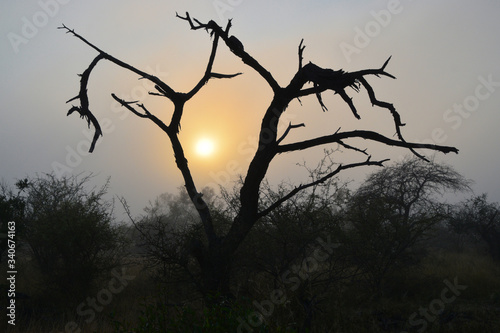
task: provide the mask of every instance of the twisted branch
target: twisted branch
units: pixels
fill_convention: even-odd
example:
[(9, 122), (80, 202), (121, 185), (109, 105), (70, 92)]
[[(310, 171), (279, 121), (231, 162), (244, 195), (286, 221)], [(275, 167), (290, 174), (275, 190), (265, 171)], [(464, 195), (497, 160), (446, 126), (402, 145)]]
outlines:
[(89, 108), (89, 101), (87, 91), (88, 82), (91, 72), (100, 60), (104, 59), (104, 55), (99, 54), (91, 63), (87, 69), (81, 74), (80, 86), (80, 90), (78, 95), (71, 99), (65, 103), (68, 103), (79, 98), (80, 102), (80, 106), (72, 106), (68, 112), (67, 116), (71, 115), (75, 111), (79, 113), (81, 118), (83, 118), (87, 120), (88, 127), (90, 128), (90, 124), (94, 125), (95, 131), (89, 151), (90, 153), (93, 152), (96, 143), (99, 137), (103, 135), (100, 125), (96, 118), (92, 113)]
[[(328, 90), (332, 90), (340, 96), (349, 107), (355, 118), (359, 119), (361, 118), (351, 97), (346, 93), (345, 89), (351, 87), (355, 92), (359, 92), (360, 87), (363, 86), (366, 90), (372, 105), (387, 109), (392, 115), (394, 122), (396, 134), (401, 143), (398, 145), (408, 148), (413, 154), (422, 159), (429, 161), (424, 156), (415, 151), (415, 148), (423, 148), (436, 149), (436, 145), (424, 147), (420, 145), (407, 143), (402, 134), (401, 129), (405, 124), (401, 122), (401, 117), (395, 108), (393, 104), (378, 100), (373, 89), (364, 76), (373, 75), (379, 77), (384, 76), (395, 79), (395, 76), (389, 73), (385, 70), (391, 58), (390, 56), (379, 69), (369, 69), (352, 72), (346, 72), (342, 70), (335, 71), (330, 69), (324, 69), (314, 64), (310, 63), (303, 67), (299, 66), (299, 70), (289, 86), (295, 90), (292, 94), (293, 98), (298, 98), (310, 95), (315, 94), (323, 112), (328, 110), (321, 97), (321, 93)], [(301, 88), (307, 82), (313, 82), (313, 88)], [(299, 47), (299, 59), (302, 59), (303, 48)], [(337, 141), (340, 145), (346, 145)], [(355, 147), (345, 146), (351, 149)]]

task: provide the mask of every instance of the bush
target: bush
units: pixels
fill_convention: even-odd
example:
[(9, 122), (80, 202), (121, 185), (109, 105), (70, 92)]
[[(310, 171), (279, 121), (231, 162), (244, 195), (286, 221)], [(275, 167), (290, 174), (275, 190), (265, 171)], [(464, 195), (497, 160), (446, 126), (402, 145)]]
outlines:
[(95, 282), (102, 276), (118, 265), (122, 249), (125, 242), (118, 226), (113, 225), (112, 208), (112, 203), (105, 201), (104, 197), (109, 187), (109, 180), (100, 188), (87, 192), (87, 186), (93, 175), (82, 176), (71, 176), (58, 179), (52, 174), (29, 179), (25, 192), (25, 240), (29, 248), (31, 256), (40, 272), (43, 284), (43, 293), (50, 295), (51, 299), (71, 300), (79, 301), (90, 292)]
[(500, 207), (498, 203), (494, 203), (488, 202), (486, 193), (469, 199), (456, 205), (453, 210), (448, 219), (448, 225), (452, 231), (461, 236), (465, 236), (485, 248), (491, 257), (500, 261)]
[(345, 235), (346, 251), (353, 257), (353, 262), (365, 275), (368, 281), (376, 291), (380, 291), (385, 277), (393, 270), (408, 267), (417, 261), (422, 254), (418, 246), (423, 240), (429, 237), (437, 224), (445, 220), (447, 206), (436, 199), (446, 191), (460, 191), (468, 189), (469, 181), (449, 166), (432, 161), (428, 162), (415, 158), (406, 158), (392, 166), (384, 168), (377, 172), (370, 175), (348, 200), (344, 218), (347, 223)]
[[(239, 327), (243, 326), (245, 321), (252, 309), (248, 306), (240, 304), (223, 305), (219, 304), (209, 307), (199, 308), (193, 305), (176, 306), (156, 301), (152, 301), (151, 303), (143, 303), (141, 313), (136, 324), (125, 323), (115, 319), (115, 332), (124, 333), (181, 332), (217, 333), (222, 332), (237, 332), (242, 331)], [(253, 328), (252, 332), (269, 332), (265, 323), (262, 323), (261, 327)]]

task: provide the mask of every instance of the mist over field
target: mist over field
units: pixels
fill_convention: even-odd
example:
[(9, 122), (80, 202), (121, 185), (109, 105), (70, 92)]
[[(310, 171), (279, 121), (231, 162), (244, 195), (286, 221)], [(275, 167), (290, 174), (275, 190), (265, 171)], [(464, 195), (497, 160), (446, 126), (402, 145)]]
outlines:
[(0, 132), (0, 232), (2, 308), (5, 312), (1, 327), (10, 332), (499, 332), (500, 292), (500, 186), (498, 174), (500, 51), (496, 38), (500, 5), (487, 1), (372, 1), (358, 4), (346, 1), (265, 1), (224, 0), (168, 2), (41, 0), (0, 4), (1, 93)]

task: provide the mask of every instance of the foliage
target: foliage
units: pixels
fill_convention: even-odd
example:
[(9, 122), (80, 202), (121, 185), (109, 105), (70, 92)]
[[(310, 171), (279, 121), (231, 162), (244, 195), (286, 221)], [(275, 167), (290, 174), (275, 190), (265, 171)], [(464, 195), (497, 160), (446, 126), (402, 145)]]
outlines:
[[(446, 190), (463, 190), (468, 188), (468, 181), (450, 167), (433, 162), (428, 163), (418, 159), (407, 158), (402, 161), (372, 174), (353, 194), (349, 194), (345, 185), (333, 178), (304, 190), (283, 202), (260, 219), (236, 253), (232, 265), (232, 287), (238, 294), (253, 297), (276, 288), (287, 291), (287, 298), (300, 326), (308, 327), (312, 325), (313, 318), (321, 312), (321, 305), (330, 297), (339, 297), (339, 293), (333, 291), (331, 287), (341, 285), (343, 281), (355, 281), (359, 275), (377, 291), (381, 290), (384, 279), (399, 268), (407, 267), (417, 259), (417, 244), (430, 234), (434, 225), (442, 220), (447, 206), (437, 200), (437, 195)], [(192, 240), (203, 235), (202, 226), (189, 202), (185, 191), (176, 196), (161, 195), (146, 211), (148, 215), (138, 225), (149, 238), (148, 248), (157, 250), (148, 253), (160, 263), (169, 263), (163, 266), (166, 280), (174, 281), (173, 266), (182, 268), (187, 275), (176, 275), (179, 280), (197, 279), (199, 271), (193, 268), (185, 254), (186, 247), (193, 246)], [(237, 200), (239, 188), (235, 187), (233, 192), (222, 191), (223, 203), (207, 194), (219, 230), (226, 228), (239, 209)], [(267, 207), (297, 188), (292, 184), (282, 183), (274, 188), (264, 181), (259, 202), (260, 207)], [(306, 265), (319, 246), (318, 239), (342, 245), (320, 262), (315, 261), (313, 270)], [(315, 169), (309, 169), (312, 184), (335, 168), (327, 151), (325, 157)], [(295, 278), (299, 283), (289, 284)]]
[(0, 185), (0, 263), (2, 260), (3, 254), (7, 249), (7, 240), (8, 222), (12, 221), (16, 222), (16, 238), (23, 234), (24, 228), (22, 223), (25, 207), (25, 203), (20, 195), (20, 193), (26, 184), (27, 180), (18, 181), (17, 185), (19, 192), (16, 194), (5, 184)]
[[(181, 284), (185, 283), (191, 288), (199, 282), (199, 270), (188, 257), (188, 251), (200, 245), (194, 240), (203, 239), (203, 232), (199, 217), (185, 189), (180, 187), (178, 194), (164, 193), (160, 195), (144, 209), (145, 215), (136, 219), (129, 215), (134, 225), (137, 235), (136, 240), (145, 257), (147, 266), (151, 269), (155, 277), (159, 282), (176, 281)], [(203, 192), (207, 202), (212, 202), (215, 198), (214, 191), (206, 187)], [(124, 200), (122, 202), (128, 210)]]
[(446, 190), (459, 191), (468, 189), (468, 181), (451, 167), (437, 162), (427, 162), (414, 158), (406, 158), (392, 166), (384, 168), (370, 175), (348, 200), (344, 217), (347, 224), (344, 237), (346, 246), (345, 250), (352, 258), (354, 264), (365, 274), (376, 289), (380, 289), (383, 278), (392, 270), (398, 267), (404, 267), (412, 263), (416, 259), (414, 255), (418, 242), (428, 236), (433, 226), (442, 221), (445, 215), (446, 205), (435, 199)]
[[(175, 306), (160, 302), (151, 302), (149, 303), (142, 303), (140, 317), (135, 325), (117, 320), (115, 320), (115, 332), (122, 333), (126, 333), (181, 332), (209, 333), (230, 332), (237, 332), (238, 328), (250, 312), (249, 308), (240, 304), (236, 304), (227, 305), (219, 304), (201, 309), (197, 309), (194, 305)], [(265, 323), (262, 327), (254, 329), (253, 332), (268, 332)]]
[(500, 208), (498, 203), (494, 203), (488, 202), (486, 193), (469, 199), (456, 205), (450, 215), (448, 221), (450, 228), (456, 233), (460, 235), (467, 235), (473, 238), (476, 242), (481, 242), (486, 248), (489, 254), (495, 259), (500, 260)]
[(23, 199), (25, 203), (25, 240), (29, 247), (32, 256), (43, 278), (44, 288), (51, 295), (58, 295), (69, 300), (81, 300), (91, 289), (98, 278), (107, 273), (112, 268), (118, 265), (125, 241), (118, 226), (113, 224), (112, 209), (112, 204), (104, 199), (109, 186), (109, 179), (106, 184), (99, 188), (88, 189), (92, 175), (82, 176), (69, 176), (58, 179), (52, 173), (30, 179)]

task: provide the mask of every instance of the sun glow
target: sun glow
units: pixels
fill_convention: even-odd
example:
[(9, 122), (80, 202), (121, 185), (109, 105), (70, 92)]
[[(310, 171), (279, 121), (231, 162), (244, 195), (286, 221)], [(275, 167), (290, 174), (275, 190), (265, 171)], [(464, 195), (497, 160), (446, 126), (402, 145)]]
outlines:
[(213, 154), (215, 150), (215, 146), (213, 141), (212, 140), (207, 138), (203, 138), (198, 141), (196, 145), (196, 151), (198, 155), (205, 157), (207, 157)]

